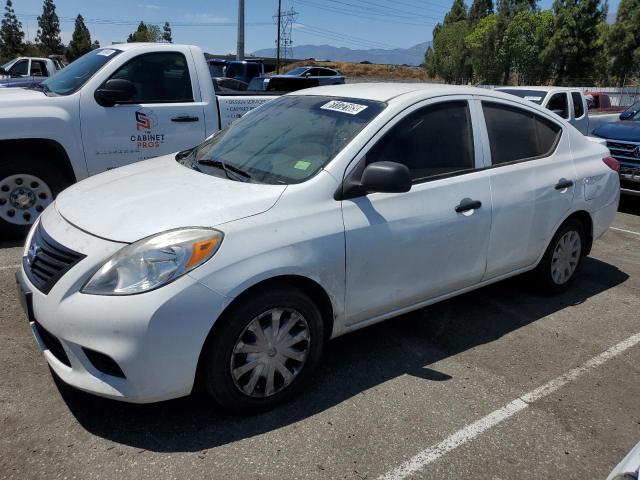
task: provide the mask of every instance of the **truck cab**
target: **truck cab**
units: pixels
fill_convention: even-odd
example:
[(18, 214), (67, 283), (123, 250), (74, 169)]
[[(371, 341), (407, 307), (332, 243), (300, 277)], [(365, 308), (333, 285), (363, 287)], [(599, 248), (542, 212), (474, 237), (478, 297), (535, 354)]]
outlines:
[(62, 69), (62, 64), (57, 60), (48, 58), (26, 57), (19, 57), (8, 62), (0, 67), (0, 88), (15, 87), (28, 87), (43, 81), (57, 72)]

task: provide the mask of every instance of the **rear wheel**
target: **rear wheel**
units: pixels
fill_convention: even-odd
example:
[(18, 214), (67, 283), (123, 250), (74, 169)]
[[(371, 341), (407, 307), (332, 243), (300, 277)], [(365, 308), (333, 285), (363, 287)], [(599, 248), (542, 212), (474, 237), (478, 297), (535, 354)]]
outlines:
[(323, 345), (323, 323), (319, 309), (305, 293), (294, 288), (278, 288), (266, 292), (248, 296), (223, 316), (207, 341), (201, 361), (201, 380), (208, 394), (226, 409), (239, 413), (252, 413), (270, 409), (287, 400), (297, 392), (319, 361)]
[(24, 236), (40, 214), (69, 183), (63, 175), (42, 159), (25, 156), (23, 158), (0, 161), (0, 231), (2, 235), (13, 238)]
[(579, 269), (586, 247), (584, 225), (576, 219), (569, 219), (558, 229), (539, 264), (533, 272), (533, 277), (537, 287), (546, 293), (554, 294), (564, 292), (574, 279)]

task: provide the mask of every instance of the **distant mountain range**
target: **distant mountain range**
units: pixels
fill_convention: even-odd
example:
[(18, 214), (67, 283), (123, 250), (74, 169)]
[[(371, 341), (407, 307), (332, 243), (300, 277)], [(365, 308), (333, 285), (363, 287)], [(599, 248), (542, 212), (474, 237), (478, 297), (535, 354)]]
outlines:
[[(419, 65), (424, 62), (424, 55), (427, 48), (431, 45), (431, 40), (405, 49), (352, 49), (345, 47), (336, 47), (328, 45), (302, 45), (293, 47), (293, 58), (300, 59), (314, 58), (318, 60), (323, 60), (356, 62), (368, 61), (372, 63), (385, 64), (396, 64)], [(276, 53), (274, 48), (257, 50), (253, 54), (258, 57), (274, 57)]]

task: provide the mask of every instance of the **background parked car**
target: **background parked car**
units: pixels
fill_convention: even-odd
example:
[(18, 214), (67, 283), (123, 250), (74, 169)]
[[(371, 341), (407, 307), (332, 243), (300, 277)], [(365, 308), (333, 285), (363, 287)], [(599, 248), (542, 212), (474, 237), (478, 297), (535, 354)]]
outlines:
[(20, 57), (5, 63), (0, 69), (0, 87), (28, 87), (40, 83), (64, 67), (58, 59), (30, 57)]
[(214, 91), (217, 93), (229, 93), (245, 91), (248, 89), (248, 84), (240, 80), (231, 78), (223, 77), (219, 77), (217, 78), (213, 78)]
[(345, 83), (345, 77), (338, 71), (334, 69), (324, 67), (307, 66), (297, 67), (282, 75), (275, 75), (270, 78), (292, 77), (296, 77), (310, 79), (317, 79), (319, 86), (343, 84)]
[(632, 118), (639, 112), (640, 112), (640, 101), (634, 103), (619, 115), (619, 119), (622, 120), (628, 120)]

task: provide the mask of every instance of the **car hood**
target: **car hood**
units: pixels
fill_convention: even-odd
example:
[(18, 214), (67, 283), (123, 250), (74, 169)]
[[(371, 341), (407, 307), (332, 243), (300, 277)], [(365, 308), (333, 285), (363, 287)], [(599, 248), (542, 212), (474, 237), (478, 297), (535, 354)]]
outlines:
[(176, 161), (174, 154), (115, 169), (80, 182), (62, 192), (57, 198), (55, 204), (58, 211), (69, 223), (89, 233), (109, 240), (130, 243), (154, 234), (179, 227), (198, 226), (211, 227), (264, 212), (271, 208), (286, 189), (286, 185), (270, 185), (239, 182), (204, 174), (183, 166)]
[(628, 120), (626, 121), (618, 121), (604, 124), (594, 130), (592, 134), (608, 139), (636, 142), (640, 142), (640, 121)]

